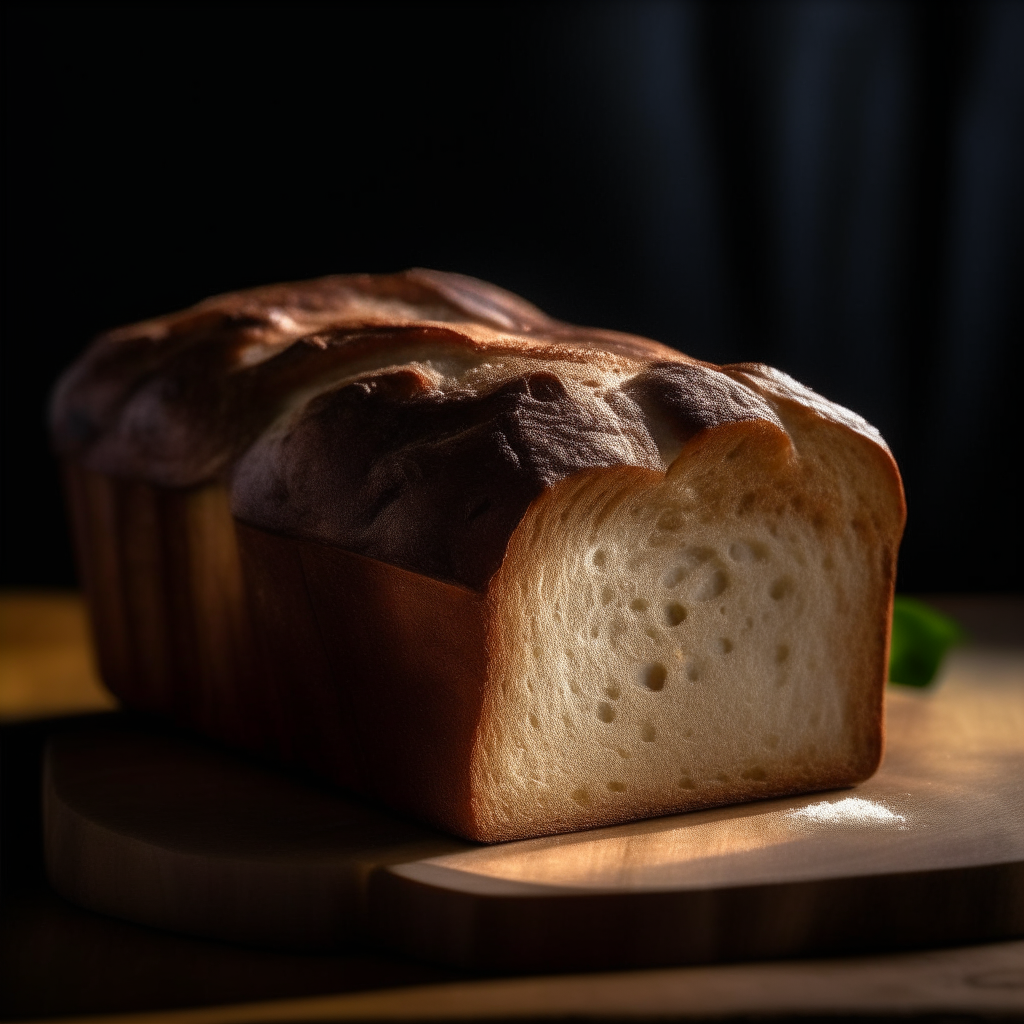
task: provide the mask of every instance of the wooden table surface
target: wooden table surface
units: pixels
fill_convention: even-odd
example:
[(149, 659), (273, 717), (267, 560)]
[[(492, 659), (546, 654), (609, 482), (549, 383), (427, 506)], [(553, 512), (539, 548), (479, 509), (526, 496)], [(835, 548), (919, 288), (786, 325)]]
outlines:
[[(83, 715), (111, 712), (117, 704), (101, 686), (92, 665), (81, 602), (75, 594), (10, 593), (0, 595), (0, 883), (0, 1017), (7, 1020), (72, 1018), (211, 1022), (337, 1020), (632, 1018), (719, 1019), (841, 1016), (845, 1019), (969, 1016), (984, 1019), (1024, 1019), (1024, 941), (882, 956), (503, 979), (474, 976), (372, 951), (307, 955), (260, 950), (176, 936), (92, 914), (68, 904), (49, 890), (42, 865), (39, 811), (40, 762), (46, 737), (79, 726)], [(994, 657), (1024, 678), (1024, 601), (1017, 598), (934, 598), (972, 632), (976, 646), (953, 653), (945, 668), (946, 682), (974, 671), (980, 662)]]

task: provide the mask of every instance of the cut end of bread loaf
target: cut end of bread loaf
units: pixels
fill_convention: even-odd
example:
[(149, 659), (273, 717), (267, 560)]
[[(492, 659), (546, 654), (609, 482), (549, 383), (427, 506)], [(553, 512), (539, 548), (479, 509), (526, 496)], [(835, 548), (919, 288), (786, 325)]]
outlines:
[(880, 521), (872, 499), (848, 481), (864, 480), (862, 461), (872, 455), (840, 428), (785, 432), (763, 423), (720, 428), (688, 447), (665, 476), (636, 470), (582, 474), (555, 488), (533, 508), (517, 532), (492, 593), (496, 672), (484, 705), (472, 772), (475, 838), (496, 841), (855, 783), (873, 774), (881, 757), (881, 698), (887, 642), (885, 627), (895, 554), (886, 541), (893, 524)]

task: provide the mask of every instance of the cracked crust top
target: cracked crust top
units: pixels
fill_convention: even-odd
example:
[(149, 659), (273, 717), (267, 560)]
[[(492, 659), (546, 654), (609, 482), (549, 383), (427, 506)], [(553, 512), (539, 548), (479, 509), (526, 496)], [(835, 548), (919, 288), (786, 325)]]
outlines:
[(509, 538), (531, 503), (546, 489), (579, 470), (623, 465), (664, 472), (693, 436), (726, 423), (759, 422), (784, 430), (779, 410), (789, 404), (858, 433), (891, 462), (880, 436), (862, 420), (765, 366), (714, 367), (645, 338), (560, 323), (518, 297), (471, 277), (414, 269), (398, 274), (337, 276), (216, 296), (182, 312), (109, 332), (99, 338), (58, 383), (50, 413), (58, 453), (95, 471), (169, 487), (190, 487), (219, 477), (230, 480), (234, 515), (253, 526), (325, 542), (481, 591), (501, 564)]

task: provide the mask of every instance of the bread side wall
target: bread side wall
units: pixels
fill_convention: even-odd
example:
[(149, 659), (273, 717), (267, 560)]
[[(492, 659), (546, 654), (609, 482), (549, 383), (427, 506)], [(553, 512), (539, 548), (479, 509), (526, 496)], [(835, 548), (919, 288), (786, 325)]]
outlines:
[(65, 462), (64, 473), (83, 585), (86, 591), (101, 674), (108, 687), (131, 708), (166, 715), (203, 732), (248, 747), (259, 746), (261, 726), (249, 695), (255, 673), (251, 631), (227, 491), (219, 483), (186, 490), (172, 490), (95, 473)]
[(108, 687), (130, 708), (160, 715), (228, 744), (305, 767), (343, 787), (378, 799), (448, 830), (472, 837), (468, 790), (469, 759), (486, 669), (483, 597), (469, 591), (325, 545), (287, 538), (233, 522), (221, 484), (180, 491), (114, 478), (67, 464), (64, 470), (83, 584), (86, 591), (101, 673)]
[(455, 833), (475, 839), (469, 804), (469, 764), (487, 670), (483, 597), (474, 592), (321, 543), (285, 537), (239, 523), (237, 532), (265, 671), (274, 694), (282, 756), (304, 764), (337, 783)]

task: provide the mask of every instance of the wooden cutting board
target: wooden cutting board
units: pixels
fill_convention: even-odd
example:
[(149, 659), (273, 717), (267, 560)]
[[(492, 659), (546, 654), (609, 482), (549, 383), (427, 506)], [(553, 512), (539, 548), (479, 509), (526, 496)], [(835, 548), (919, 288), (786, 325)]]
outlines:
[(156, 927), (255, 944), (303, 948), (376, 941), (413, 956), (491, 971), (539, 971), (651, 966), (833, 952), (935, 946), (1024, 936), (1024, 656), (974, 651), (955, 653), (939, 686), (925, 693), (889, 688), (887, 759), (877, 776), (854, 789), (707, 811), (570, 835), (485, 847), (458, 842), (308, 783), (174, 734), (141, 727), (126, 716), (112, 716), (50, 741), (44, 781), (45, 847), (51, 882), (67, 898), (95, 910)]

